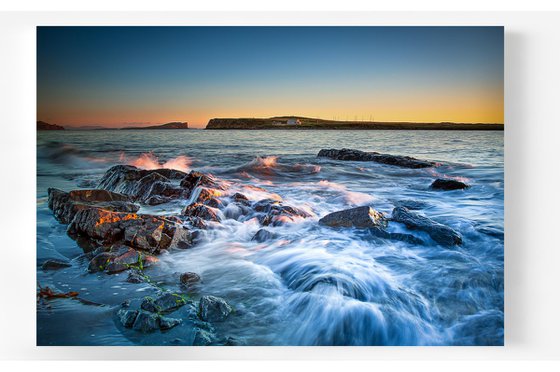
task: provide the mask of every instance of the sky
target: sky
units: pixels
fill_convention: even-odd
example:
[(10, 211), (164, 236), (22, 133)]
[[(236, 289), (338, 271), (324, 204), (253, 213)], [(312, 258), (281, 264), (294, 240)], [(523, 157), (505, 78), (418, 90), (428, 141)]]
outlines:
[(503, 53), (503, 27), (45, 27), (37, 27), (37, 119), (61, 125), (98, 125), (114, 127), (150, 125), (175, 121), (187, 121), (190, 127), (204, 127), (211, 118), (293, 116), (303, 116), (342, 120), (503, 123), (504, 76)]

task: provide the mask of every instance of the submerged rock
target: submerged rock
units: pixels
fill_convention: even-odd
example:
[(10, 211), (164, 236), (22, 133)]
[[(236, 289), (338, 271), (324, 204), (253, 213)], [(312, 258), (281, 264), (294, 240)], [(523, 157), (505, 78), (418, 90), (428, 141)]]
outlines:
[(200, 282), (201, 278), (197, 273), (191, 272), (186, 272), (180, 275), (180, 283), (184, 285), (191, 285), (195, 283)]
[(159, 319), (159, 325), (161, 330), (167, 330), (172, 328), (182, 323), (182, 320), (180, 319), (165, 317), (160, 316)]
[(132, 326), (134, 330), (140, 331), (145, 333), (152, 332), (159, 329), (159, 315), (149, 312), (142, 311), (138, 311), (137, 316)]
[(193, 342), (193, 346), (206, 346), (211, 345), (214, 339), (214, 335), (210, 332), (209, 331), (198, 328), (196, 328)]
[(424, 209), (429, 207), (429, 204), (423, 201), (415, 200), (400, 200), (396, 202), (395, 201), (395, 206), (402, 207), (404, 207), (410, 210), (417, 210)]
[(381, 154), (376, 152), (365, 152), (358, 150), (342, 148), (344, 149), (323, 149), (318, 153), (317, 157), (326, 157), (337, 160), (358, 161), (371, 161), (383, 164), (403, 167), (408, 168), (423, 168), (432, 167), (436, 164), (429, 161), (417, 159), (412, 157), (385, 154)]
[(141, 269), (158, 259), (145, 253), (138, 252), (132, 248), (124, 246), (121, 246), (116, 249), (114, 248), (107, 252), (102, 252), (94, 256), (90, 262), (87, 270), (91, 273), (103, 271), (107, 272), (108, 274), (112, 274), (124, 271), (132, 268)]
[(182, 295), (173, 293), (165, 293), (154, 299), (150, 297), (145, 297), (141, 304), (142, 309), (150, 312), (161, 313), (168, 313), (178, 309), (186, 304), (186, 299)]
[(332, 227), (346, 227), (367, 228), (383, 226), (386, 226), (387, 221), (383, 214), (368, 206), (358, 207), (335, 212), (329, 214), (320, 219), (318, 223)]
[(447, 191), (450, 190), (465, 189), (470, 187), (470, 186), (462, 182), (456, 180), (450, 179), (436, 179), (431, 185), (430, 187), (435, 190), (443, 190)]
[(403, 241), (412, 244), (420, 245), (424, 244), (423, 240), (414, 236), (410, 234), (395, 233), (389, 232), (384, 229), (377, 227), (373, 227), (368, 230), (372, 236), (373, 236), (385, 239)]
[(135, 310), (131, 310), (121, 309), (117, 312), (117, 315), (123, 326), (127, 328), (131, 328), (135, 322), (136, 318), (139, 312)]
[(54, 259), (53, 259), (48, 259), (41, 266), (43, 270), (56, 270), (69, 267), (73, 266), (68, 262)]
[(126, 280), (127, 282), (136, 284), (138, 283), (142, 283), (146, 281), (144, 276), (139, 272), (135, 270), (131, 271), (130, 271)]
[(204, 296), (200, 299), (199, 306), (199, 317), (204, 321), (219, 322), (223, 321), (233, 312), (233, 308), (223, 299), (218, 297), (212, 296)]
[(267, 241), (267, 240), (271, 240), (277, 237), (277, 234), (276, 234), (265, 229), (260, 229), (256, 233), (251, 240), (256, 241), (260, 243)]
[(432, 220), (427, 217), (416, 214), (403, 207), (397, 207), (393, 209), (392, 220), (398, 222), (403, 223), (408, 229), (424, 231), (429, 234), (433, 240), (442, 245), (448, 246), (461, 245), (462, 243), (462, 238), (460, 234), (449, 227)]

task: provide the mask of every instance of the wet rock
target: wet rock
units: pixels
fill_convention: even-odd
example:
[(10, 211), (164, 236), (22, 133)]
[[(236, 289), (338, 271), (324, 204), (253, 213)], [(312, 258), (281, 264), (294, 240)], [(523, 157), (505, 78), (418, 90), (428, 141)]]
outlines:
[(137, 271), (130, 271), (126, 280), (127, 282), (136, 284), (145, 282), (145, 280), (144, 276)]
[(186, 216), (197, 217), (209, 221), (220, 222), (220, 218), (217, 213), (214, 209), (205, 205), (197, 203), (187, 205), (181, 213)]
[(426, 217), (414, 213), (403, 207), (398, 207), (393, 209), (392, 220), (398, 222), (403, 223), (408, 229), (424, 231), (429, 234), (432, 239), (438, 243), (445, 246), (453, 246), (462, 244), (462, 238), (460, 234), (449, 227), (434, 221)]
[(425, 168), (434, 166), (435, 163), (406, 156), (402, 156), (385, 154), (381, 154), (377, 152), (365, 152), (358, 150), (342, 148), (344, 149), (323, 149), (318, 153), (317, 157), (326, 157), (337, 160), (356, 161), (370, 161), (388, 165), (398, 166), (408, 168)]
[(159, 315), (149, 312), (142, 311), (138, 311), (137, 316), (132, 326), (133, 329), (142, 332), (146, 333), (156, 331), (154, 330), (159, 330)]
[(204, 202), (204, 204), (217, 209), (222, 208), (223, 204), (219, 199), (215, 198), (210, 198)]
[(84, 236), (101, 244), (107, 245), (119, 242), (123, 243), (131, 247), (153, 253), (158, 253), (160, 250), (169, 248), (173, 240), (177, 227), (175, 223), (157, 216), (145, 215), (141, 215), (133, 213), (114, 212), (96, 208), (91, 208), (78, 211), (69, 226), (68, 231), (71, 236)]
[(159, 325), (161, 330), (167, 330), (172, 328), (182, 323), (182, 320), (180, 319), (165, 317), (160, 316), (159, 319)]
[(231, 196), (232, 200), (238, 203), (239, 203), (247, 205), (249, 204), (249, 199), (244, 194), (238, 193), (236, 193)]
[(279, 226), (288, 222), (292, 222), (296, 220), (296, 218), (306, 218), (311, 216), (306, 212), (297, 208), (287, 205), (283, 205), (283, 203), (277, 200), (269, 199), (264, 199), (253, 203), (252, 207), (254, 211), (260, 213), (257, 217), (261, 225), (266, 226), (270, 225), (275, 226)]
[(277, 234), (273, 233), (266, 229), (259, 229), (256, 234), (253, 236), (252, 241), (256, 241), (260, 243), (265, 242), (265, 241), (275, 239), (277, 236)]
[(112, 274), (124, 271), (133, 268), (137, 268), (141, 269), (153, 262), (154, 257), (137, 251), (129, 247), (119, 247), (118, 249), (107, 252), (102, 252), (94, 256), (90, 262), (87, 270), (91, 273), (103, 271), (107, 272), (108, 274)]
[(200, 299), (199, 306), (199, 317), (204, 321), (219, 322), (223, 321), (233, 312), (233, 308), (223, 299), (218, 297), (212, 296), (204, 296)]
[(404, 207), (410, 210), (417, 210), (424, 209), (429, 207), (429, 204), (425, 202), (416, 200), (400, 200), (396, 202), (395, 201), (395, 206)]
[(219, 188), (219, 186), (214, 177), (210, 175), (195, 171), (191, 171), (190, 173), (183, 178), (180, 184), (181, 187), (189, 191), (188, 196), (190, 196), (190, 194), (196, 187)]
[(53, 259), (48, 259), (41, 266), (43, 270), (56, 270), (64, 268), (71, 267), (71, 265), (69, 262)]
[(153, 205), (158, 205), (166, 203), (172, 200), (170, 198), (157, 195), (150, 196), (150, 197), (144, 201), (145, 204), (155, 206)]
[(221, 344), (224, 346), (242, 346), (246, 345), (245, 342), (242, 341), (234, 337), (229, 336), (224, 339), (220, 341), (220, 345)]
[(368, 206), (358, 207), (331, 213), (325, 216), (319, 220), (319, 223), (325, 225), (332, 227), (346, 227), (367, 228), (383, 226), (386, 226), (387, 221), (383, 214)]
[(141, 304), (142, 309), (150, 312), (161, 313), (168, 313), (173, 311), (185, 305), (186, 304), (186, 300), (182, 295), (173, 293), (165, 293), (154, 299), (150, 297), (145, 297)]
[(177, 226), (174, 234), (172, 240), (169, 245), (170, 248), (186, 249), (191, 247), (194, 243), (194, 239), (193, 232), (186, 228), (182, 226)]
[(95, 207), (111, 211), (133, 213), (138, 211), (139, 207), (131, 202), (128, 196), (104, 190), (74, 190), (67, 193), (58, 189), (50, 188), (48, 191), (48, 206), (53, 212), (54, 217), (59, 221), (66, 224), (70, 223), (78, 211)]
[(200, 329), (201, 328), (196, 328), (195, 333), (193, 344), (193, 346), (207, 346), (213, 343), (214, 337), (212, 333), (208, 331)]
[(99, 189), (103, 189), (120, 193), (130, 196), (132, 199), (144, 202), (149, 200), (153, 203), (162, 199), (150, 199), (154, 196), (173, 198), (178, 198), (184, 195), (184, 190), (180, 187), (176, 186), (170, 181), (174, 179), (178, 180), (187, 176), (186, 173), (170, 169), (145, 170), (128, 165), (118, 165), (109, 169), (102, 178), (98, 186)]
[(372, 236), (373, 236), (385, 239), (403, 241), (411, 244), (420, 245), (424, 244), (423, 240), (414, 236), (410, 234), (395, 233), (389, 232), (384, 229), (377, 227), (373, 227), (368, 230)]
[(438, 190), (442, 190), (446, 191), (451, 190), (464, 189), (469, 188), (469, 185), (459, 181), (451, 179), (437, 179), (430, 185), (431, 189)]
[(117, 315), (123, 326), (127, 328), (131, 328), (135, 322), (136, 319), (139, 311), (133, 310), (120, 309), (117, 313)]
[(180, 275), (180, 283), (184, 285), (191, 285), (195, 283), (200, 282), (201, 278), (197, 273), (191, 272), (186, 272)]

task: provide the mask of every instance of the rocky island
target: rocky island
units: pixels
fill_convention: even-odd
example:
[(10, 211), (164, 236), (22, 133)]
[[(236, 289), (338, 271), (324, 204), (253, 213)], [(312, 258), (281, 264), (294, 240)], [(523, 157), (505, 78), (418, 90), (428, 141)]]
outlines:
[(62, 126), (55, 124), (50, 124), (46, 122), (42, 121), (37, 121), (37, 130), (64, 130), (66, 129)]
[(346, 129), (355, 130), (504, 130), (504, 125), (500, 123), (466, 123), (444, 122), (435, 122), (431, 123), (425, 122), (389, 122), (367, 121), (343, 121), (295, 116), (280, 116), (268, 118), (215, 118), (210, 120), (205, 129), (244, 129), (248, 130), (263, 129), (271, 130), (278, 129), (299, 129), (303, 130), (314, 129), (325, 129), (342, 130)]
[(165, 124), (148, 126), (144, 127), (127, 127), (119, 128), (123, 130), (142, 129), (150, 130), (159, 129), (189, 129), (188, 124), (187, 122), (171, 122)]

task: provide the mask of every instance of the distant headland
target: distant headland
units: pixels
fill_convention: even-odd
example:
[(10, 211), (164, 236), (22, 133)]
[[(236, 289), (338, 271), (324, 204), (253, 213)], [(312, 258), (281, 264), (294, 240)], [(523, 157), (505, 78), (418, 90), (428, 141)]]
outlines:
[(37, 121), (37, 130), (64, 130), (66, 129), (62, 126), (55, 124), (51, 124), (41, 121)]
[(504, 124), (500, 123), (470, 123), (436, 122), (427, 123), (417, 122), (389, 122), (367, 121), (345, 121), (329, 120), (296, 116), (280, 116), (268, 118), (215, 118), (210, 120), (205, 129), (245, 129), (249, 130), (262, 129), (271, 129), (269, 130), (282, 129), (306, 130), (315, 129), (332, 129), (339, 130), (343, 129), (384, 130), (499, 130), (504, 130)]
[(119, 129), (125, 130), (140, 129), (144, 129), (148, 130), (152, 129), (189, 129), (188, 124), (187, 122), (172, 122), (160, 125), (156, 125), (141, 127), (124, 127)]

